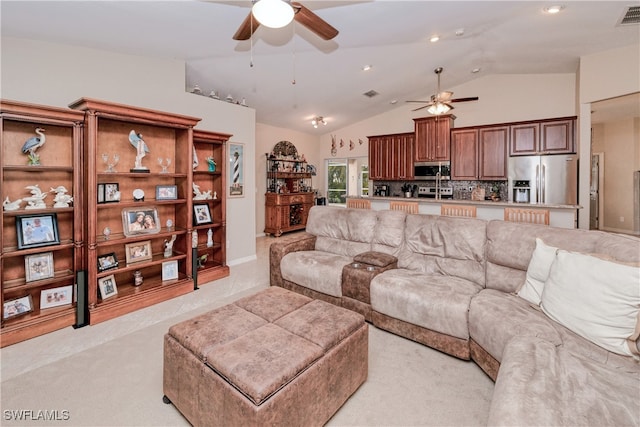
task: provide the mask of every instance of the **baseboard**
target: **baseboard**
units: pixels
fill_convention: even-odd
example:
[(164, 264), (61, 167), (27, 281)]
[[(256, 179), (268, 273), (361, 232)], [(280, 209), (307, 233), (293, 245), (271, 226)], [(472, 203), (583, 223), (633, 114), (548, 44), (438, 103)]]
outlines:
[(625, 229), (621, 229), (609, 227), (601, 227), (600, 230), (601, 231), (609, 232), (614, 233), (625, 234), (629, 235), (640, 236), (640, 231), (637, 231)]
[(229, 261), (228, 264), (229, 266), (233, 266), (241, 264), (252, 261), (257, 260), (257, 256), (258, 255), (254, 254), (253, 255)]

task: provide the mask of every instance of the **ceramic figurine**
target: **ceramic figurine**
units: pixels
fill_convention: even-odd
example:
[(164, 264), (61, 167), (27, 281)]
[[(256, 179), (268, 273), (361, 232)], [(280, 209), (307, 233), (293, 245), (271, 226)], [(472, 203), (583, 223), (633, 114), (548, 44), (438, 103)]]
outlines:
[(40, 159), (38, 154), (36, 154), (36, 150), (41, 147), (45, 144), (46, 138), (44, 134), (45, 130), (39, 127), (35, 129), (35, 133), (40, 136), (35, 136), (28, 139), (27, 140), (22, 147), (23, 154), (28, 154), (28, 158), (29, 160), (28, 165), (40, 165)]
[(130, 170), (133, 172), (148, 172), (149, 168), (142, 166), (142, 160), (146, 155), (150, 151), (145, 142), (142, 138), (142, 134), (134, 132), (136, 130), (131, 130), (129, 134), (129, 139), (130, 143), (136, 150), (136, 155), (134, 167)]
[(197, 248), (198, 244), (198, 235), (197, 230), (193, 230), (192, 235), (192, 248)]
[(197, 258), (197, 268), (202, 268), (204, 267), (208, 257), (208, 254), (205, 254)]
[(207, 164), (208, 162), (208, 169), (210, 172), (214, 172), (216, 169), (217, 164), (216, 163), (212, 156), (210, 156), (206, 158)]
[(197, 155), (197, 153), (194, 145), (193, 150), (193, 170), (195, 170), (199, 165), (199, 161)]
[(212, 240), (213, 233), (211, 227), (207, 232), (207, 247), (209, 247), (209, 248), (213, 246), (213, 238)]
[(214, 200), (217, 200), (217, 192), (215, 191), (214, 190), (213, 195), (212, 199)]
[(167, 258), (172, 256), (172, 251), (173, 245), (176, 239), (176, 235), (173, 235), (171, 239), (169, 240), (165, 240), (164, 242), (165, 246), (164, 253), (164, 257)]
[(194, 195), (193, 200), (205, 200), (212, 199), (211, 192), (211, 190), (208, 190), (204, 193), (200, 191), (200, 186), (195, 183), (192, 184)]
[(56, 188), (51, 187), (51, 192), (55, 192), (57, 194), (54, 198), (54, 202), (53, 208), (64, 208), (69, 207), (71, 202), (73, 201), (73, 197), (67, 194), (67, 189), (63, 186), (59, 186)]
[(44, 198), (46, 198), (48, 192), (44, 192), (44, 193), (40, 190), (38, 185), (29, 186), (24, 187), (31, 190), (32, 196), (22, 199), (28, 203), (25, 209), (45, 209), (46, 205), (44, 202)]
[(167, 229), (170, 230), (173, 228), (173, 220), (171, 219), (167, 219), (166, 224)]
[(140, 270), (136, 270), (133, 275), (134, 277), (134, 286), (139, 286), (143, 284), (143, 278), (142, 274)]
[(7, 196), (3, 203), (3, 209), (6, 211), (12, 211), (17, 210), (20, 208), (20, 204), (22, 201), (22, 199), (18, 199), (12, 202), (11, 203), (8, 196)]

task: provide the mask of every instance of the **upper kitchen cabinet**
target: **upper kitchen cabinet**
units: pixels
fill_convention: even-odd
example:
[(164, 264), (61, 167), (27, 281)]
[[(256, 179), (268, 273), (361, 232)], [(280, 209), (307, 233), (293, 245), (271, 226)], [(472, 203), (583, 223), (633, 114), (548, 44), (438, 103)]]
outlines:
[(451, 133), (451, 179), (456, 180), (507, 180), (507, 151), (509, 132), (509, 126), (485, 126), (453, 129)]
[(429, 161), (450, 161), (450, 132), (456, 116), (450, 115), (443, 115), (441, 116), (427, 117), (414, 119), (415, 125), (415, 155), (414, 159), (416, 162)]
[(414, 133), (403, 133), (399, 134), (369, 136), (369, 179), (374, 180), (406, 180), (413, 179), (413, 163), (414, 141)]
[(575, 153), (574, 129), (575, 125), (576, 117), (561, 118), (519, 123), (511, 125), (511, 133), (510, 156), (548, 154), (568, 154)]

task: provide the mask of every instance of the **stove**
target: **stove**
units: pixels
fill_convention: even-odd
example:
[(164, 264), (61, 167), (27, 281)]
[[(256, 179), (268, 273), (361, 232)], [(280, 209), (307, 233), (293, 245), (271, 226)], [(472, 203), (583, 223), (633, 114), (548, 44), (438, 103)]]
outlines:
[[(418, 188), (418, 197), (432, 198), (436, 198), (436, 187), (430, 187), (422, 186)], [(440, 198), (445, 199), (449, 199), (453, 198), (453, 188), (449, 187), (439, 187)]]

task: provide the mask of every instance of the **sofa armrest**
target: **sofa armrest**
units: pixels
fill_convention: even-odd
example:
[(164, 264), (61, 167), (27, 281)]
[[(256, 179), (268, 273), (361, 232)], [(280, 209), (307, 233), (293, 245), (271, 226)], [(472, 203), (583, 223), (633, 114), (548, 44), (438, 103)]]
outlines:
[(359, 254), (354, 257), (354, 261), (360, 263), (367, 264), (385, 269), (389, 269), (384, 267), (392, 266), (389, 268), (397, 268), (397, 263), (398, 259), (394, 256), (389, 254), (373, 251), (370, 251)]
[(296, 234), (294, 238), (285, 237), (271, 244), (269, 253), (270, 261), (270, 286), (282, 286), (283, 282), (280, 266), (282, 258), (290, 252), (315, 250), (316, 236), (306, 232)]

